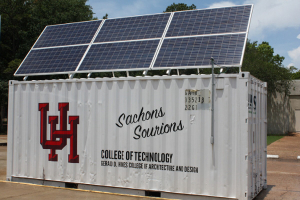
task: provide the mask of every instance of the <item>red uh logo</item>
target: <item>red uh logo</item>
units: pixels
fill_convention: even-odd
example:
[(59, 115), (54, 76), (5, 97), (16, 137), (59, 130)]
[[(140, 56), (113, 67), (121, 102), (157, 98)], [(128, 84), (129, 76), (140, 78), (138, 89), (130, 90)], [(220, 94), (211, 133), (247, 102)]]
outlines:
[[(68, 157), (68, 163), (79, 163), (79, 155), (77, 155), (77, 126), (79, 123), (79, 116), (69, 116), (70, 130), (67, 130), (67, 112), (69, 109), (69, 103), (58, 103), (58, 109), (60, 112), (60, 130), (56, 130), (56, 126), (58, 123), (58, 116), (49, 116), (50, 132), (50, 140), (47, 140), (47, 111), (49, 111), (49, 103), (39, 103), (39, 110), (41, 113), (41, 125), (40, 138), (40, 142), (44, 150), (45, 149), (50, 149), (49, 161), (57, 161), (57, 157), (56, 150), (62, 150), (66, 146), (67, 142), (67, 138), (70, 138), (70, 153)], [(59, 138), (59, 140), (56, 139)]]

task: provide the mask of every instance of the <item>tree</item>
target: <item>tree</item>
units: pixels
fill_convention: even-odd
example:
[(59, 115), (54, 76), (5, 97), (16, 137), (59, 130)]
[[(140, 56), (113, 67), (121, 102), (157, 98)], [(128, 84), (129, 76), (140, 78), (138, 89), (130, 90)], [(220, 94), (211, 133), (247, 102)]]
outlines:
[(4, 117), (5, 119), (7, 109), (4, 109), (8, 106), (7, 102), (8, 98), (8, 83), (3, 81), (0, 81), (0, 112), (0, 135), (6, 132), (6, 127), (4, 127), (3, 122)]
[(292, 74), (292, 79), (300, 79), (300, 70)]
[(10, 62), (17, 58), (22, 59), (28, 51), (30, 47), (26, 47), (27, 39), (28, 41), (27, 34), (30, 28), (26, 25), (29, 23), (31, 15), (30, 12), (31, 7), (31, 3), (27, 1), (23, 0), (14, 1), (10, 0), (4, 0), (0, 2), (0, 11), (2, 23), (1, 32), (1, 43), (0, 53), (1, 57), (0, 64), (0, 80), (6, 79), (6, 75), (3, 74), (3, 72), (7, 67)]
[(242, 68), (243, 71), (249, 71), (252, 75), (261, 80), (267, 82), (268, 86), (268, 92), (271, 94), (278, 92), (288, 94), (291, 87), (292, 74), (291, 70), (285, 68), (282, 64), (284, 57), (279, 55), (278, 54), (274, 55), (274, 49), (270, 46), (268, 42), (263, 42), (258, 45), (257, 42), (250, 42), (248, 39), (246, 46)]
[(108, 19), (108, 14), (106, 13), (103, 17), (103, 19)]
[(292, 77), (293, 81), (295, 79), (300, 79), (300, 70), (297, 71), (297, 68), (293, 66), (290, 66), (290, 70), (292, 71)]
[(196, 9), (196, 7), (193, 3), (191, 6), (186, 6), (188, 5), (184, 3), (180, 3), (176, 4), (174, 3), (172, 4), (166, 8), (166, 10), (162, 12), (171, 12), (178, 11), (187, 10), (191, 10)]

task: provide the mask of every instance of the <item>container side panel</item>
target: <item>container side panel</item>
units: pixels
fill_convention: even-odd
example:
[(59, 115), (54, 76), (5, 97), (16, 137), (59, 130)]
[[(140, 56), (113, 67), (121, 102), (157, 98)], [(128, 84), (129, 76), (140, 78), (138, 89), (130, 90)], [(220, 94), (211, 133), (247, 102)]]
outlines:
[[(83, 79), (27, 82), (16, 82), (13, 87), (12, 94), (14, 98), (10, 110), (13, 114), (11, 118), (14, 125), (12, 132), (12, 169), (11, 176), (18, 177), (116, 187), (212, 196), (243, 199), (247, 190), (247, 154), (253, 154), (252, 150), (248, 153), (247, 133), (248, 99), (246, 86), (247, 78), (240, 78), (240, 75), (221, 75), (216, 77), (215, 82), (220, 86), (216, 89), (215, 102), (215, 144), (210, 144), (211, 130), (211, 76), (162, 77)], [(189, 101), (197, 101), (194, 107), (189, 107)], [(258, 163), (262, 162), (263, 154), (258, 154)], [(263, 169), (263, 165), (257, 165), (257, 169)], [(263, 129), (263, 125), (259, 125), (258, 129)], [(201, 102), (202, 97), (207, 100)], [(262, 148), (257, 145), (256, 149)], [(259, 141), (264, 140), (259, 137)]]

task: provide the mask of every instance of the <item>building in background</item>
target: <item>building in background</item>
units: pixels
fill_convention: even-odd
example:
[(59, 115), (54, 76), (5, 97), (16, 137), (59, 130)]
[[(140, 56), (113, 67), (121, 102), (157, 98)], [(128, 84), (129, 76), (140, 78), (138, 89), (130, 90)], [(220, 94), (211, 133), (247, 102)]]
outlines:
[(293, 132), (300, 132), (300, 80), (294, 80), (292, 86), (290, 93), (288, 96), (278, 93), (268, 99), (268, 135), (278, 135), (287, 134)]

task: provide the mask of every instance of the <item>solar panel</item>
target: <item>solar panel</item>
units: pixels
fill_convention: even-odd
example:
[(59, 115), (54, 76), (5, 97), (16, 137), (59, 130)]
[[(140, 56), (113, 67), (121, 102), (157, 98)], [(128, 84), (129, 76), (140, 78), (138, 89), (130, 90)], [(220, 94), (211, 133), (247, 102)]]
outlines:
[(69, 45), (82, 44), (86, 44), (90, 43), (98, 28), (102, 20), (98, 20), (96, 21), (92, 21), (76, 23), (64, 24), (59, 25), (47, 26), (42, 34), (34, 46), (34, 48), (48, 47), (59, 46)]
[(161, 14), (151, 15), (132, 17), (125, 18), (111, 19), (106, 20), (102, 28), (95, 41), (96, 42), (122, 41), (129, 40), (145, 39), (152, 38), (161, 38), (170, 16), (170, 12), (165, 14)]
[(210, 58), (214, 57), (215, 61), (218, 65), (235, 66), (241, 66), (252, 9), (252, 5), (197, 10), (122, 18), (90, 21), (86, 22), (47, 26), (33, 47), (16, 72), (15, 76), (28, 75), (63, 73), (87, 73), (101, 71), (139, 70), (174, 68), (194, 68), (209, 67)]
[(246, 34), (231, 34), (229, 35), (206, 36), (198, 37), (174, 38), (165, 39), (154, 65), (154, 68), (163, 68), (167, 67), (169, 68), (173, 67), (176, 68), (185, 67), (210, 66), (210, 58), (213, 57), (218, 65), (228, 65), (235, 66), (240, 65), (244, 41), (245, 41)]
[(246, 32), (247, 30), (249, 19), (251, 12), (252, 5), (248, 5), (246, 6), (242, 6), (221, 8), (200, 10), (180, 12), (175, 12), (171, 23), (166, 36), (167, 37), (184, 36), (195, 35), (212, 34), (225, 33)]
[(38, 49), (33, 49), (27, 56), (22, 64), (22, 67), (17, 70), (16, 75), (38, 74), (66, 72), (70, 72), (75, 70), (87, 48), (87, 45), (80, 46), (62, 47), (58, 48)]
[(79, 69), (79, 71), (107, 70), (132, 69), (148, 69), (152, 61), (155, 52), (159, 42), (158, 38), (157, 40), (150, 40), (129, 42), (109, 43), (97, 44), (93, 44), (86, 56)]

